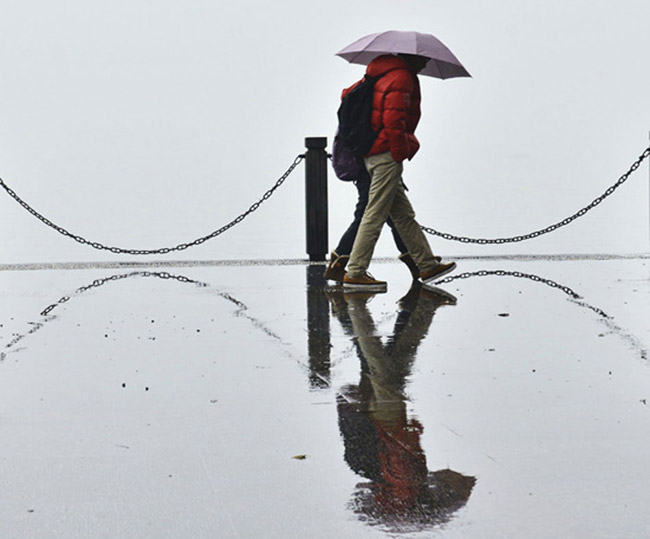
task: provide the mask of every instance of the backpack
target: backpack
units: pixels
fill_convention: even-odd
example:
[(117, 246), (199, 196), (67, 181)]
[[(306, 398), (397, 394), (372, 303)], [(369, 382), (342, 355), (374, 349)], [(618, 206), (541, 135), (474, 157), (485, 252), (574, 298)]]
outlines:
[(365, 75), (363, 79), (349, 92), (342, 101), (337, 113), (339, 123), (337, 133), (334, 139), (332, 154), (332, 160), (334, 171), (338, 178), (345, 181), (354, 181), (359, 178), (361, 167), (365, 167), (362, 157), (368, 153), (378, 135), (371, 127), (371, 117), (375, 82), (384, 75), (373, 77)]

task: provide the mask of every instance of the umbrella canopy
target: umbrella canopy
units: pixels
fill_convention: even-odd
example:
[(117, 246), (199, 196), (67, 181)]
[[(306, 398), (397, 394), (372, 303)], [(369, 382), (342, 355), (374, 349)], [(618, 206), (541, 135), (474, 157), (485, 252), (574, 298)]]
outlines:
[(364, 36), (343, 49), (336, 54), (352, 63), (367, 65), (376, 57), (386, 54), (408, 54), (422, 56), (430, 59), (427, 65), (420, 74), (442, 79), (471, 76), (454, 55), (441, 41), (432, 35), (409, 31), (387, 31)]

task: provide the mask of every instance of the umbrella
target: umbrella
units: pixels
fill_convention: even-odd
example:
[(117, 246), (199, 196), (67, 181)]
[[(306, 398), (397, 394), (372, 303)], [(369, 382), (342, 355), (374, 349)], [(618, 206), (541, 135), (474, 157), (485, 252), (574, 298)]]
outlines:
[(442, 79), (471, 76), (454, 55), (441, 41), (432, 35), (409, 31), (387, 31), (364, 36), (343, 49), (336, 54), (352, 63), (367, 65), (376, 57), (386, 54), (408, 54), (422, 56), (430, 59), (427, 65), (420, 74)]

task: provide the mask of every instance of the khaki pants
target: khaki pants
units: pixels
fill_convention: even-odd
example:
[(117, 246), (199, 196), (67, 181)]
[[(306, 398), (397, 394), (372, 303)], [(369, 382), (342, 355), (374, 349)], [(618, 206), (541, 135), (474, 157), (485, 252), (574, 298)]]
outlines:
[(406, 195), (402, 179), (403, 164), (395, 162), (389, 151), (364, 159), (371, 179), (368, 203), (356, 236), (347, 268), (347, 273), (352, 277), (360, 276), (367, 271), (378, 239), (386, 219), (390, 216), (409, 253), (415, 261), (420, 271), (425, 272), (434, 268), (439, 262), (434, 256), (425, 236), (415, 218), (415, 213)]

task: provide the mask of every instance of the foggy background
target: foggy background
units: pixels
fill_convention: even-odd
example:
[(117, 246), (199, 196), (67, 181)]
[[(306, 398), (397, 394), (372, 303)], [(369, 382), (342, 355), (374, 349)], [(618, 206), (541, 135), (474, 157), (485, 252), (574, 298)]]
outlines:
[[(334, 135), (340, 92), (362, 76), (364, 68), (335, 57), (337, 51), (363, 35), (388, 29), (413, 30), (436, 34), (455, 54), (474, 77), (443, 81), (422, 76), (423, 112), (417, 135), (423, 147), (413, 161), (406, 164), (404, 178), (420, 224), (446, 232), (475, 237), (514, 236), (551, 225), (582, 208), (612, 185), (648, 145), (650, 125), (650, 76), (648, 68), (650, 5), (647, 0), (597, 1), (423, 1), (250, 2), (167, 1), (0, 0), (0, 177), (37, 210), (57, 224), (92, 241), (126, 248), (149, 249), (189, 242), (228, 223), (261, 197), (304, 150), (304, 137)], [(500, 246), (463, 245), (427, 235), (437, 255), (459, 255), (597, 253), (647, 253), (649, 249), (649, 168), (646, 162), (610, 199), (563, 230), (520, 244)], [(217, 238), (185, 252), (136, 260), (305, 258), (304, 165), (300, 166), (270, 200), (241, 224)], [(133, 259), (84, 247), (43, 226), (0, 190), (0, 263)], [(330, 169), (330, 250), (348, 225), (356, 198), (355, 188), (336, 179)], [(375, 253), (391, 257), (397, 252), (386, 229)]]

